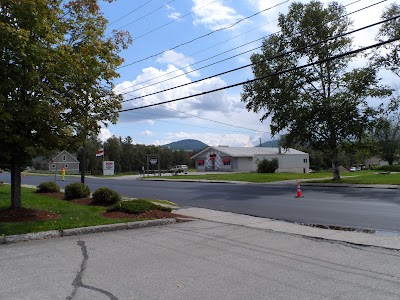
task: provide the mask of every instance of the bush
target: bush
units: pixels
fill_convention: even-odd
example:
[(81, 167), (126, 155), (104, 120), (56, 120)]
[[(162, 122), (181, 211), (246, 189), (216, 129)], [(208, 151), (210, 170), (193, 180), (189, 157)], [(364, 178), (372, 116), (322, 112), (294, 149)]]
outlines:
[(375, 166), (371, 168), (374, 170), (379, 170), (387, 172), (400, 172), (400, 165), (386, 165), (382, 166)]
[(146, 200), (140, 199), (136, 200), (119, 202), (107, 210), (110, 212), (117, 211), (134, 214), (138, 214), (143, 213), (150, 210), (158, 210), (171, 212), (173, 210), (169, 207), (166, 207), (158, 205)]
[(274, 173), (279, 167), (279, 162), (277, 158), (271, 159), (273, 160), (264, 159), (258, 162), (257, 168), (257, 172), (260, 173)]
[(90, 196), (90, 189), (88, 186), (81, 183), (70, 183), (72, 184), (68, 184), (65, 188), (65, 199), (70, 200), (68, 199), (73, 199), (82, 198)]
[(60, 187), (54, 182), (44, 182), (37, 186), (37, 192), (40, 193), (49, 193), (60, 192)]
[(121, 200), (121, 196), (115, 191), (105, 187), (101, 187), (94, 192), (92, 196), (94, 203), (98, 204), (107, 205), (111, 205), (116, 203)]

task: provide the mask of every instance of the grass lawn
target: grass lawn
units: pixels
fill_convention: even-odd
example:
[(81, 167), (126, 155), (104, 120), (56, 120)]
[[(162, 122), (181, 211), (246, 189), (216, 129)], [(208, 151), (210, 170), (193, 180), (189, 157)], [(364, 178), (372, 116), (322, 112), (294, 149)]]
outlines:
[(162, 178), (173, 179), (195, 179), (214, 180), (241, 181), (258, 183), (288, 180), (306, 179), (321, 178), (332, 178), (332, 172), (319, 172), (317, 173), (305, 174), (301, 173), (297, 174), (297, 173), (244, 173), (220, 174), (191, 175), (166, 176)]
[(374, 171), (364, 171), (352, 173), (346, 173), (345, 178), (341, 173), (341, 179), (337, 181), (330, 180), (317, 180), (312, 182), (323, 183), (338, 183), (361, 184), (383, 184), (396, 185), (400, 185), (400, 173), (380, 174), (376, 170)]
[[(37, 194), (34, 189), (22, 188), (22, 207), (27, 208), (41, 210), (46, 210), (60, 215), (59, 219), (52, 219), (40, 221), (20, 222), (0, 222), (0, 235), (9, 235), (54, 230), (82, 227), (125, 222), (130, 222), (135, 221), (131, 218), (121, 219), (113, 219), (102, 217), (101, 214), (106, 211), (106, 207), (87, 205), (80, 205), (70, 202), (50, 197), (43, 194)], [(10, 206), (10, 185), (2, 185), (0, 188), (0, 210), (8, 209)]]

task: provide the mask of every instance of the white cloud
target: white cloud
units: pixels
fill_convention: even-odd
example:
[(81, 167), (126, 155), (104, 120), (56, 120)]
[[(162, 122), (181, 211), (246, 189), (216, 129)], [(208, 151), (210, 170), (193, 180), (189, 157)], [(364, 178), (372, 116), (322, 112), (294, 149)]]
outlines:
[(180, 18), (181, 18), (181, 13), (176, 11), (176, 9), (172, 6), (167, 4), (165, 7), (166, 7), (169, 12), (170, 13), (166, 16), (171, 19), (176, 20)]
[(112, 137), (112, 135), (109, 129), (107, 128), (101, 128), (98, 137), (103, 143), (108, 139)]
[(194, 63), (195, 61), (193, 58), (185, 56), (184, 54), (176, 52), (172, 50), (168, 50), (163, 53), (157, 60), (157, 62), (165, 64), (170, 64), (175, 66), (179, 68), (183, 68), (186, 72), (190, 72), (189, 75), (192, 76), (196, 76), (196, 77), (200, 75), (199, 72), (195, 71), (193, 73), (193, 70), (190, 65)]
[(145, 136), (149, 136), (153, 135), (152, 131), (146, 130), (142, 131), (141, 134)]
[[(339, 3), (346, 6), (347, 13), (356, 12), (349, 16), (354, 22), (354, 29), (359, 28), (378, 21), (382, 10), (387, 4), (383, 3), (367, 8), (378, 1), (372, 0), (364, 0), (362, 1), (349, 1), (345, 3)], [(267, 9), (264, 13), (261, 13), (267, 21), (277, 20), (279, 12), (280, 13), (287, 14), (290, 4), (284, 4), (268, 9), (278, 3), (271, 3), (270, 1), (260, 0), (247, 0), (250, 5), (255, 7), (258, 11)], [(364, 45), (368, 45), (373, 43), (373, 39), (376, 33), (376, 27), (373, 27), (354, 34), (354, 43), (359, 46)], [(279, 31), (280, 29), (277, 25), (277, 21), (275, 21), (263, 27), (263, 30), (269, 33), (273, 33)], [(309, 3), (309, 0), (299, 0), (296, 2), (301, 2), (305, 4)], [(322, 2), (326, 5), (333, 1), (329, 0), (323, 0)], [(355, 12), (361, 9), (363, 10)]]
[(243, 18), (243, 17), (235, 11), (235, 9), (224, 4), (225, 3), (221, 0), (210, 3), (210, 0), (193, 0), (193, 6), (192, 10), (195, 10), (195, 16), (194, 25), (203, 25), (208, 28), (212, 30), (217, 30), (231, 25), (239, 20)]
[[(153, 67), (143, 69), (141, 75), (131, 82), (124, 82), (116, 87), (115, 91), (125, 93), (130, 91), (134, 91), (130, 95), (124, 94), (126, 100), (147, 95), (162, 90), (185, 84), (190, 84), (185, 86), (154, 95), (125, 102), (122, 108), (127, 109), (180, 98), (227, 86), (226, 83), (221, 79), (217, 77), (208, 79), (197, 83), (191, 84), (191, 79), (186, 76), (182, 70), (178, 70), (175, 66), (169, 65), (166, 70), (160, 70)], [(191, 113), (196, 115), (208, 111), (226, 114), (231, 111), (235, 100), (228, 96), (226, 92), (224, 90), (208, 94), (182, 100), (151, 108), (132, 111), (129, 113), (121, 113), (120, 117), (120, 121), (125, 122), (136, 122), (145, 119), (158, 119), (185, 116), (176, 111), (169, 110), (168, 108)], [(163, 80), (171, 78), (170, 80), (151, 85), (151, 82), (139, 83), (162, 75), (166, 75)], [(172, 71), (177, 71), (173, 74), (166, 74)], [(183, 76), (174, 78), (178, 74)]]
[(169, 14), (168, 13), (168, 18), (175, 20), (179, 19), (181, 17), (181, 13), (177, 12), (173, 12)]

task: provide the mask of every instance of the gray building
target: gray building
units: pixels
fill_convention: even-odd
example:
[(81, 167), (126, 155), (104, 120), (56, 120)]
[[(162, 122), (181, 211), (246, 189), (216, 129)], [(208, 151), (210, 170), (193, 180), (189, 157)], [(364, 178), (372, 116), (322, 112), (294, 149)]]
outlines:
[(223, 171), (246, 172), (256, 172), (258, 162), (264, 159), (270, 159), (277, 158), (279, 162), (279, 167), (276, 172), (309, 173), (309, 154), (295, 149), (289, 148), (288, 149), (282, 148), (252, 147), (235, 147), (220, 146), (216, 147), (209, 147), (190, 158), (195, 160), (195, 167), (197, 171)]
[(74, 174), (79, 173), (79, 161), (73, 155), (68, 152), (64, 150), (57, 155), (52, 159), (50, 160), (49, 165), (49, 170), (53, 172), (60, 172), (62, 168), (65, 168), (66, 174), (70, 173)]

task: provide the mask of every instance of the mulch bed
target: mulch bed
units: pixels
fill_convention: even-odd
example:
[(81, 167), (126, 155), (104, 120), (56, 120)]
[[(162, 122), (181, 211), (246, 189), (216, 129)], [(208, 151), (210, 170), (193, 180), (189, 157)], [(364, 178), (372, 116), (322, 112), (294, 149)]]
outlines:
[[(0, 210), (0, 222), (20, 222), (33, 221), (55, 219), (59, 218), (60, 215), (47, 211), (41, 210), (37, 210), (25, 208), (15, 209)], [(141, 214), (130, 214), (122, 212), (106, 212), (102, 214), (103, 217), (117, 219), (124, 219), (128, 218), (137, 219), (159, 219), (170, 218), (185, 217), (180, 215), (169, 212), (156, 210), (152, 210)], [(88, 197), (87, 198), (83, 198), (68, 200), (69, 201), (81, 205), (93, 205), (93, 199)], [(64, 200), (64, 193), (58, 192), (53, 193), (46, 193), (42, 194), (50, 197)]]
[(0, 213), (0, 222), (22, 222), (33, 221), (44, 220), (55, 219), (59, 218), (60, 215), (47, 211), (41, 210), (37, 210), (25, 208), (20, 208), (18, 209), (13, 209), (1, 210)]
[(110, 218), (120, 219), (121, 218), (145, 219), (158, 219), (171, 218), (184, 217), (181, 215), (176, 214), (169, 212), (156, 210), (152, 210), (141, 214), (130, 214), (122, 212), (106, 212), (102, 214), (103, 217)]

